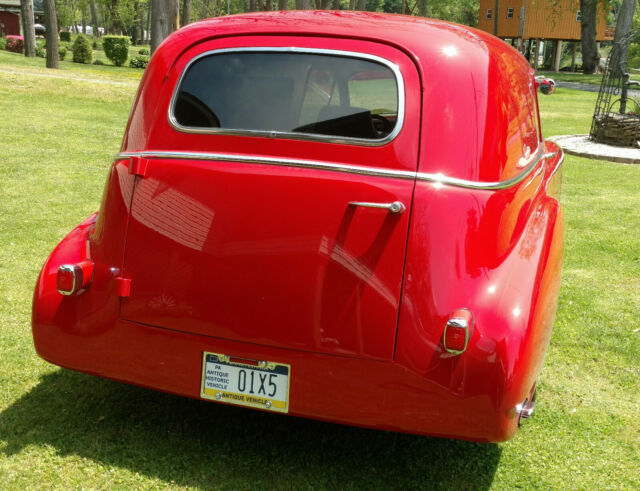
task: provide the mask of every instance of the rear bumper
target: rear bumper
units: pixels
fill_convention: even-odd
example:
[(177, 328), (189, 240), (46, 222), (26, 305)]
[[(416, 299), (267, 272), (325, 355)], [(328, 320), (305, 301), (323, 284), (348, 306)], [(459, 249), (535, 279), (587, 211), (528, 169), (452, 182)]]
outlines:
[(489, 397), (457, 398), (431, 385), (426, 379), (395, 363), (372, 361), (269, 348), (152, 327), (118, 320), (102, 332), (80, 332), (67, 326), (34, 324), (35, 345), (40, 356), (56, 365), (103, 377), (193, 398), (199, 398), (202, 369), (202, 352), (207, 351), (291, 364), (290, 414), (322, 420), (388, 430), (485, 441), (502, 440), (509, 437), (511, 432), (504, 434), (497, 414), (491, 409)]

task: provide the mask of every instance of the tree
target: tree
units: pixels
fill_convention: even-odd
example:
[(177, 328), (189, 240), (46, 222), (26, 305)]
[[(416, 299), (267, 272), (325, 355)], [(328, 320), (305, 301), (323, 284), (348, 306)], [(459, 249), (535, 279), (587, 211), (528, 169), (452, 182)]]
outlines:
[(166, 37), (180, 26), (177, 26), (179, 19), (179, 4), (178, 0), (151, 0), (152, 4), (151, 12), (152, 16), (151, 23), (151, 52), (154, 52), (155, 50)]
[(582, 19), (581, 24), (582, 61), (583, 67), (584, 74), (593, 74), (597, 69), (600, 57), (597, 47), (596, 38), (597, 4), (597, 0), (580, 0), (580, 6)]
[(34, 24), (33, 5), (32, 0), (20, 0), (21, 8), (21, 14), (24, 39), (24, 53), (26, 57), (35, 57), (35, 35)]
[(95, 1), (91, 1), (90, 4), (91, 22), (93, 33), (94, 36), (99, 37), (101, 36), (99, 29), (98, 20), (97, 10)]
[(637, 4), (637, 0), (623, 0), (622, 4), (618, 12), (618, 15), (616, 23), (616, 32), (614, 40), (614, 43), (618, 43), (626, 37), (629, 33), (631, 31), (633, 19)]
[(184, 26), (190, 23), (191, 21), (191, 0), (183, 0), (182, 11), (181, 21), (181, 25)]
[(46, 67), (58, 69), (58, 26), (55, 0), (44, 0), (45, 25), (46, 29)]
[(614, 76), (623, 77), (626, 69), (628, 45), (629, 41), (628, 36), (631, 31), (635, 10), (636, 10), (637, 0), (624, 0), (617, 14), (616, 28), (616, 32), (614, 40), (614, 47), (618, 45), (619, 51), (619, 62), (616, 66), (612, 67)]

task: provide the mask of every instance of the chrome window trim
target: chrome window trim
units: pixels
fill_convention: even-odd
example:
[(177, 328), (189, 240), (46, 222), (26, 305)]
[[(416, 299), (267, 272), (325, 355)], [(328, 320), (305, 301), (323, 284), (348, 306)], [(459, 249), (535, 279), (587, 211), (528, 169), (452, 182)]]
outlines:
[[(174, 88), (168, 111), (168, 121), (171, 127), (179, 132), (201, 134), (213, 134), (291, 139), (343, 144), (351, 144), (363, 146), (381, 146), (389, 143), (396, 138), (403, 126), (405, 109), (405, 92), (403, 76), (397, 64), (379, 56), (363, 53), (340, 50), (294, 47), (239, 47), (217, 49), (204, 52), (190, 60), (184, 68)], [(262, 52), (314, 54), (335, 56), (362, 59), (382, 64), (391, 70), (396, 79), (398, 103), (396, 123), (392, 132), (384, 138), (378, 139), (368, 139), (345, 137), (340, 137), (308, 133), (217, 128), (188, 127), (178, 123), (174, 114), (174, 107), (178, 94), (179, 89), (187, 72), (193, 63), (205, 57), (218, 54), (234, 53), (245, 52), (251, 53)]]
[(116, 155), (115, 159), (124, 159), (134, 157), (150, 159), (157, 158), (183, 160), (221, 161), (255, 164), (262, 164), (332, 171), (353, 174), (428, 182), (435, 184), (478, 190), (497, 190), (510, 188), (527, 178), (543, 159), (548, 158), (550, 154), (543, 153), (544, 145), (540, 145), (538, 151), (531, 157), (529, 162), (520, 174), (504, 181), (488, 182), (466, 180), (440, 174), (426, 173), (344, 164), (298, 159), (280, 158), (233, 154), (173, 151), (156, 151), (122, 152)]

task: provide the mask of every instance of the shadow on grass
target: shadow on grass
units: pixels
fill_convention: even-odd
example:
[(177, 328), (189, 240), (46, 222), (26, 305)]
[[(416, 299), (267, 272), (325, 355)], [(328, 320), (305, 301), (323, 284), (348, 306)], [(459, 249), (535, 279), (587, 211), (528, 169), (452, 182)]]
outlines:
[(110, 467), (123, 468), (135, 473), (184, 486), (238, 488), (298, 488), (302, 487), (343, 488), (385, 487), (398, 488), (462, 488), (485, 489), (491, 485), (501, 452), (500, 446), (423, 437), (355, 428), (265, 413), (168, 395), (63, 370), (42, 377), (38, 385), (0, 414), (0, 441), (7, 443), (2, 452), (9, 456), (32, 444), (53, 446), (60, 455), (78, 455)]

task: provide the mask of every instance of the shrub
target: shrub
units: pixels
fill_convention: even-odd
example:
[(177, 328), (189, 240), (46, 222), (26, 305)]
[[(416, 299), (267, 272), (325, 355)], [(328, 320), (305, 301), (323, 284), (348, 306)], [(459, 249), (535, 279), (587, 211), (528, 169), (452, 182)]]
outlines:
[(44, 58), (46, 57), (46, 53), (45, 49), (41, 46), (40, 45), (36, 45), (35, 48), (35, 53), (36, 57)]
[(92, 60), (92, 50), (90, 44), (88, 40), (84, 35), (81, 34), (76, 37), (72, 47), (73, 56), (72, 58), (73, 62), (79, 63), (90, 64)]
[(67, 32), (63, 31), (59, 33), (59, 37), (60, 41), (72, 42), (71, 41), (71, 32), (65, 31)]
[(96, 59), (93, 63), (93, 65), (104, 65), (104, 64), (101, 59)]
[(93, 40), (92, 44), (92, 48), (95, 50), (101, 50), (102, 48), (101, 44), (96, 40)]
[(133, 68), (139, 68), (143, 69), (147, 67), (149, 60), (149, 58), (145, 56), (136, 56), (136, 57), (130, 60), (129, 66)]
[(141, 55), (150, 55), (150, 51), (149, 50), (145, 48), (142, 48), (138, 50), (138, 54)]
[(116, 66), (122, 66), (126, 61), (128, 57), (128, 50), (130, 42), (129, 38), (126, 36), (115, 36), (109, 35), (102, 38), (103, 49), (108, 59)]
[(0, 37), (0, 50), (6, 50), (6, 46), (7, 42), (6, 38), (2, 37)]
[(66, 47), (62, 46), (60, 46), (58, 51), (59, 59), (60, 61), (64, 60), (67, 54), (67, 50)]
[(24, 53), (24, 38), (21, 36), (12, 35), (8, 35), (6, 38), (6, 50), (11, 52), (20, 53)]

